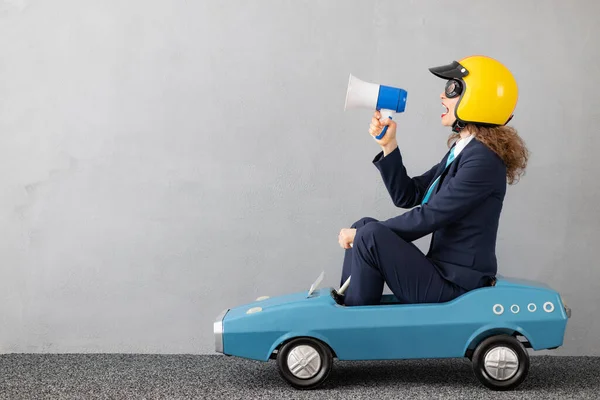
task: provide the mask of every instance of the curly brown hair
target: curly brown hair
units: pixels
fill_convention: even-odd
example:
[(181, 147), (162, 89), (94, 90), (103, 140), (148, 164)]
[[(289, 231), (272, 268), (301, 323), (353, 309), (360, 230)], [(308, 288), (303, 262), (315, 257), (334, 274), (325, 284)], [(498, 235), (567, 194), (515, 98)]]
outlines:
[[(515, 128), (508, 126), (487, 127), (478, 125), (468, 124), (465, 129), (475, 136), (475, 138), (481, 142), (498, 155), (502, 159), (506, 166), (507, 170), (507, 182), (511, 185), (517, 183), (522, 175), (524, 175), (530, 153), (522, 139)], [(453, 133), (448, 140), (449, 147), (455, 141), (459, 139), (459, 134)]]

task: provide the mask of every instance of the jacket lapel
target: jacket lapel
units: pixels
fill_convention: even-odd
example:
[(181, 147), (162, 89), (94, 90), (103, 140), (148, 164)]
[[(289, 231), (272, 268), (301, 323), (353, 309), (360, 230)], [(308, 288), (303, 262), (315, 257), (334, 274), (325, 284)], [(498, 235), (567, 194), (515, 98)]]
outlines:
[[(462, 150), (459, 154), (448, 167), (444, 169), (436, 175), (439, 175), (440, 177), (439, 183), (432, 194), (434, 194), (438, 192), (444, 183), (444, 179), (450, 170), (456, 170), (459, 164), (459, 160), (465, 155), (465, 153), (472, 145), (476, 140), (474, 137)], [(449, 154), (449, 152), (444, 159), (444, 161), (441, 167), (445, 166), (446, 161)], [(456, 144), (452, 145), (455, 146)]]

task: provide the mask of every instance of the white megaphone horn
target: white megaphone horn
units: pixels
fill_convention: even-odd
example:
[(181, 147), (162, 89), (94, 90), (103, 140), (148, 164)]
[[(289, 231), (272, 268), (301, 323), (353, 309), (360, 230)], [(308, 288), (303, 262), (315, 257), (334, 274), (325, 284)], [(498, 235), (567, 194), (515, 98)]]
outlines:
[[(360, 108), (364, 108), (381, 111), (382, 118), (391, 118), (397, 113), (404, 112), (406, 104), (407, 94), (406, 90), (398, 88), (371, 83), (366, 82), (359, 79), (350, 74), (344, 109)], [(386, 125), (380, 135), (375, 137), (379, 140), (384, 136), (387, 130)]]

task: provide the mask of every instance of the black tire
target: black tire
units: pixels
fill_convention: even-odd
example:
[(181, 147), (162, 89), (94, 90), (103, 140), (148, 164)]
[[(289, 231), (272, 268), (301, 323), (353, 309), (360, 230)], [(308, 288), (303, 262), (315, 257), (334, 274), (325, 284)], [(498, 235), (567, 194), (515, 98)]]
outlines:
[[(518, 341), (515, 337), (507, 335), (498, 335), (487, 338), (476, 347), (472, 358), (474, 374), (482, 384), (491, 389), (500, 391), (511, 390), (520, 385), (526, 378), (528, 374), (530, 362), (528, 353), (522, 343)], [(495, 363), (494, 356), (504, 354), (503, 359), (497, 364), (505, 366), (502, 369), (494, 368)], [(489, 353), (489, 361), (492, 365), (486, 368), (485, 361)], [(506, 375), (510, 376), (506, 379)]]
[[(333, 363), (333, 355), (331, 349), (325, 344), (313, 338), (298, 338), (285, 343), (277, 353), (277, 363), (280, 375), (292, 386), (297, 389), (314, 389), (323, 383), (328, 377), (331, 371)], [(311, 364), (307, 370), (304, 366), (301, 372), (311, 375), (307, 377), (298, 376), (298, 371), (296, 374), (290, 370), (288, 359), (291, 352), (295, 350), (294, 354), (290, 357), (297, 360), (295, 355), (299, 351), (307, 348), (299, 348), (299, 346), (307, 346), (317, 353), (320, 360), (317, 370), (315, 371)]]

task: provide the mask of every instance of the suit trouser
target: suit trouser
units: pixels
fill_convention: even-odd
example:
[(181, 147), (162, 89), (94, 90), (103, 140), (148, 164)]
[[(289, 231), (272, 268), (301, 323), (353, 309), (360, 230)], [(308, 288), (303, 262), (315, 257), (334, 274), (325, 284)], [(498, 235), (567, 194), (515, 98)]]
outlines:
[(442, 278), (432, 261), (425, 256), (414, 244), (407, 242), (373, 218), (363, 218), (352, 225), (357, 231), (352, 248), (345, 250), (341, 283), (345, 282), (349, 275), (353, 276), (345, 295), (345, 304), (349, 306), (380, 304), (384, 283), (386, 283), (398, 300), (403, 303), (434, 303), (450, 301), (467, 291)]

